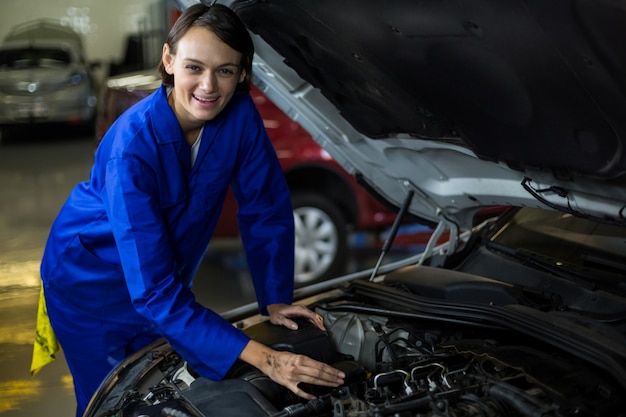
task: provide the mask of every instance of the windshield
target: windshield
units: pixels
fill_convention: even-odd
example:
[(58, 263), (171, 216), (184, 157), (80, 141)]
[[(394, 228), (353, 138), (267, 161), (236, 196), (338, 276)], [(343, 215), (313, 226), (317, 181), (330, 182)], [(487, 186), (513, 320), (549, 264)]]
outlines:
[(626, 228), (613, 225), (599, 223), (557, 211), (525, 208), (517, 211), (507, 224), (492, 237), (491, 241), (507, 247), (528, 251), (582, 267), (587, 267), (591, 266), (617, 272), (626, 272), (626, 261), (624, 257), (626, 250)]
[(9, 68), (16, 69), (38, 67), (52, 67), (65, 66), (71, 63), (71, 58), (69, 53), (63, 49), (53, 48), (29, 48), (27, 49), (10, 49), (0, 51), (0, 68), (7, 69)]

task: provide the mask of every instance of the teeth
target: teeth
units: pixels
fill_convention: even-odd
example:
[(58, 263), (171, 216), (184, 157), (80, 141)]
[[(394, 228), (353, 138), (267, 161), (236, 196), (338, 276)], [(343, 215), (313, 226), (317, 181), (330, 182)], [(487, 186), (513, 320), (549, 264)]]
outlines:
[(202, 98), (194, 95), (194, 99), (195, 98), (200, 101), (205, 102), (213, 102), (217, 100), (217, 98), (209, 99)]

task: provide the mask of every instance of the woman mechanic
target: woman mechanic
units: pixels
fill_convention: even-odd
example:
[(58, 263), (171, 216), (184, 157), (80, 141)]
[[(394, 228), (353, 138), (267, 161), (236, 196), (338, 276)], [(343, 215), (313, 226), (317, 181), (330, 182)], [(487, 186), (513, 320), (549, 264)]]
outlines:
[(98, 148), (89, 180), (76, 185), (52, 226), (42, 261), (41, 272), (49, 317), (74, 379), (78, 416), (82, 415), (90, 398), (107, 374), (124, 358), (162, 336), (203, 376), (216, 380), (221, 379), (237, 359), (244, 360), (303, 398), (314, 398), (299, 388), (300, 382), (328, 386), (339, 386), (345, 375), (337, 369), (304, 356), (274, 350), (250, 339), (214, 312), (196, 302), (190, 288), (192, 278), (209, 243), (229, 185), (239, 203), (239, 226), (261, 312), (274, 324), (296, 329), (295, 318), (305, 318), (324, 330), (321, 318), (306, 308), (292, 305), (294, 233), (292, 209), (287, 185), (261, 119), (249, 95), (253, 45), (245, 26), (228, 7), (195, 5), (185, 11), (172, 28), (164, 45), (159, 70), (163, 79), (160, 89), (125, 112), (109, 129)]

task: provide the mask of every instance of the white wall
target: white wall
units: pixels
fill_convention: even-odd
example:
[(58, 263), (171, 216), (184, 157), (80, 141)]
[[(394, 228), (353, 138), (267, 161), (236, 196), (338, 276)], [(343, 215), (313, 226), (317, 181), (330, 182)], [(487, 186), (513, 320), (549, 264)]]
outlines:
[(117, 61), (121, 59), (123, 55), (126, 35), (144, 30), (165, 30), (167, 13), (166, 5), (170, 3), (166, 0), (0, 0), (0, 40), (2, 40), (14, 25), (41, 18), (61, 19), (72, 26), (76, 30), (83, 34), (88, 61), (100, 60), (107, 63), (112, 60)]

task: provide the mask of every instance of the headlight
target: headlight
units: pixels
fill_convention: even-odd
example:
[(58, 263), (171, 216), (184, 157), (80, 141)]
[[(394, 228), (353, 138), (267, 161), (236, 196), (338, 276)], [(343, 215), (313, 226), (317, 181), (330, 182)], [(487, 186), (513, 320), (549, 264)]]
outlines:
[(82, 73), (73, 73), (70, 75), (69, 82), (72, 85), (77, 85), (83, 83), (86, 79), (87, 78), (86, 74)]

